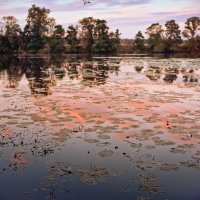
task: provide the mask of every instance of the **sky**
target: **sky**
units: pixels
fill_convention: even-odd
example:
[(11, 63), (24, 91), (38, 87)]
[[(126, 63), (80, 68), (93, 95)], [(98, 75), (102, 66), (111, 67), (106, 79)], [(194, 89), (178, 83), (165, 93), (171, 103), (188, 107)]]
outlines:
[(116, 30), (118, 28), (120, 31), (122, 38), (134, 38), (135, 34), (140, 30), (144, 33), (146, 28), (153, 23), (159, 23), (164, 25), (167, 20), (174, 19), (178, 22), (182, 30), (184, 28), (184, 24), (187, 18), (194, 16), (200, 17), (200, 0), (91, 0), (91, 4), (84, 5), (81, 0), (0, 0), (0, 19), (4, 16), (14, 15), (19, 21), (19, 24), (23, 27), (26, 22), (25, 20), (27, 16), (28, 10), (32, 4), (43, 7), (48, 8), (51, 10), (50, 16), (55, 18), (57, 24), (61, 24), (67, 29), (68, 25), (75, 24), (82, 18), (91, 16), (96, 18), (103, 19), (107, 20), (109, 26), (112, 31)]

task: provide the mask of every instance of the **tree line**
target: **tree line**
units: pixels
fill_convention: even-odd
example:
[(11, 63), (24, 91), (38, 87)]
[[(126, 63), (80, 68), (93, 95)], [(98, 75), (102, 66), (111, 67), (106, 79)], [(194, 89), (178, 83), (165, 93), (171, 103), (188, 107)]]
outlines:
[(141, 31), (137, 33), (132, 44), (128, 48), (123, 46), (123, 40), (120, 39), (120, 33), (118, 29), (114, 32), (110, 31), (106, 20), (89, 17), (81, 19), (76, 25), (70, 25), (66, 31), (61, 24), (57, 24), (54, 18), (49, 17), (50, 10), (43, 7), (39, 7), (34, 4), (28, 11), (28, 13), (25, 26), (22, 31), (17, 19), (13, 16), (6, 16), (2, 18), (3, 23), (0, 28), (0, 53), (21, 53), (25, 52), (32, 53), (36, 52), (41, 53), (99, 53), (111, 53), (120, 52), (124, 47), (125, 51), (134, 52), (174, 52), (181, 51), (186, 52), (190, 51), (193, 52), (200, 51), (200, 37), (199, 33), (200, 29), (200, 17), (194, 17), (188, 18), (185, 24), (185, 29), (181, 32), (179, 25), (173, 20), (167, 21), (164, 27), (158, 23), (154, 23), (146, 29), (147, 38), (145, 38)]
[(70, 25), (66, 32), (62, 25), (56, 24), (55, 18), (49, 18), (50, 10), (48, 9), (39, 7), (35, 5), (31, 5), (33, 6), (28, 10), (28, 15), (26, 19), (26, 24), (23, 30), (21, 28), (19, 24), (17, 19), (13, 16), (6, 16), (2, 18), (3, 21), (3, 25), (0, 30), (0, 53), (21, 52), (40, 52), (46, 48), (51, 53), (59, 53), (64, 52), (73, 53), (77, 53), (81, 52), (86, 53), (93, 53), (116, 52), (117, 48), (120, 43), (120, 34), (118, 29), (114, 32), (110, 31), (108, 26), (106, 20), (96, 19), (92, 17), (84, 18), (79, 21), (76, 25)]
[(145, 38), (141, 31), (138, 32), (135, 37), (134, 42), (134, 50), (138, 52), (193, 52), (200, 52), (200, 18), (198, 17), (189, 17), (185, 23), (185, 27), (183, 31), (180, 30), (180, 26), (177, 24), (175, 20), (170, 20), (166, 22), (164, 26), (163, 26), (158, 23), (154, 23), (147, 28), (146, 31), (147, 39), (145, 39)]

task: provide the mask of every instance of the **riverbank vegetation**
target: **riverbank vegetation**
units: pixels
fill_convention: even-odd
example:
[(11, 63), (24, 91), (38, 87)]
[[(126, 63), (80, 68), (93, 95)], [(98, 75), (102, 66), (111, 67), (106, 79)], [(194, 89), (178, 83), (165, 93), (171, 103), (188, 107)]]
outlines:
[(166, 22), (164, 26), (158, 23), (154, 23), (146, 29), (145, 36), (140, 30), (133, 39), (120, 39), (120, 30), (110, 31), (106, 20), (102, 19), (96, 19), (92, 17), (82, 18), (77, 24), (71, 25), (66, 29), (61, 25), (56, 23), (54, 18), (49, 17), (50, 11), (51, 10), (33, 5), (28, 11), (28, 14), (25, 27), (22, 29), (18, 23), (18, 20), (13, 16), (7, 16), (3, 17), (0, 29), (0, 53), (15, 53), (19, 54), (36, 53), (91, 53), (144, 53), (148, 52), (153, 53), (189, 52), (195, 53), (196, 52), (200, 52), (200, 37), (199, 33), (200, 29), (200, 17), (191, 17), (186, 20), (184, 30), (180, 30), (179, 26), (174, 19)]
[(189, 17), (185, 23), (185, 29), (181, 32), (179, 25), (174, 21), (176, 20), (170, 20), (166, 22), (164, 26), (158, 23), (154, 23), (147, 28), (146, 30), (147, 40), (143, 35), (141, 31), (140, 31), (136, 34), (134, 42), (134, 50), (138, 52), (146, 52), (144, 51), (153, 52), (196, 52), (200, 51), (200, 37), (199, 33), (200, 27), (200, 18), (198, 17)]

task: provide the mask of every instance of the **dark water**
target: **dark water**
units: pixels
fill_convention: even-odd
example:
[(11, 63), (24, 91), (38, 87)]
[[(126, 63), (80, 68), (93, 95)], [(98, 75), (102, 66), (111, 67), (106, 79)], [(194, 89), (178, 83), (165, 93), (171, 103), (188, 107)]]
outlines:
[(131, 55), (125, 55), (121, 57), (95, 57), (90, 60), (71, 55), (67, 57), (56, 56), (52, 57), (21, 57), (21, 58), (2, 56), (0, 62), (0, 200), (64, 199), (77, 200), (123, 199), (150, 200), (200, 200), (200, 58), (171, 58)]

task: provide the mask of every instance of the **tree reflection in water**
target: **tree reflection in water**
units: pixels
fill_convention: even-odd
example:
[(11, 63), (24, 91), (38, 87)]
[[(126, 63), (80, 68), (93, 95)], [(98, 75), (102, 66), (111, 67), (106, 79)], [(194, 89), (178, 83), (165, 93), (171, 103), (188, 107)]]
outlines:
[(101, 62), (89, 60), (85, 58), (83, 59), (78, 59), (59, 57), (53, 56), (49, 58), (44, 58), (38, 57), (12, 58), (4, 57), (0, 59), (0, 63), (3, 78), (6, 82), (7, 86), (11, 88), (16, 88), (21, 80), (24, 74), (28, 80), (31, 94), (36, 95), (42, 95), (46, 96), (51, 94), (51, 88), (56, 86), (58, 80), (62, 80), (67, 73), (69, 79), (74, 80), (80, 80), (83, 85), (90, 86), (105, 84), (108, 77), (108, 70), (111, 73), (115, 71), (117, 75), (119, 68), (119, 62), (111, 65), (107, 62)]
[(22, 78), (24, 73), (24, 69), (20, 59), (15, 58), (11, 58), (6, 56), (3, 56), (0, 60), (0, 71), (5, 70), (6, 70), (6, 73), (4, 73), (1, 75), (3, 80), (7, 81), (6, 82), (6, 87), (11, 88), (16, 88), (18, 87), (18, 83), (20, 82)]
[[(22, 171), (24, 177), (34, 182), (25, 191), (31, 191), (25, 199), (39, 199), (47, 195), (46, 199), (79, 199), (77, 186), (85, 190), (79, 194), (87, 196), (85, 184), (92, 185), (98, 183), (95, 190), (90, 190), (94, 198), (102, 186), (109, 189), (111, 194), (116, 194), (115, 198), (108, 197), (105, 199), (123, 199), (124, 193), (131, 195), (125, 199), (146, 199), (154, 193), (162, 195), (171, 184), (166, 181), (163, 185), (159, 185), (159, 181), (163, 178), (164, 173), (177, 170), (182, 167), (199, 169), (198, 154), (196, 147), (199, 143), (199, 137), (198, 133), (199, 127), (198, 90), (199, 84), (192, 84), (199, 79), (199, 61), (181, 60), (172, 60), (148, 58), (98, 57), (91, 59), (83, 59), (75, 57), (53, 57), (49, 58), (36, 58), (26, 57), (22, 58), (4, 57), (0, 58), (0, 68), (2, 111), (0, 118), (1, 143), (0, 153), (2, 166), (0, 170), (1, 178), (10, 178), (9, 173), (13, 174), (11, 181), (2, 182), (2, 187), (6, 187), (13, 191), (12, 196), (16, 194), (13, 188), (19, 188), (20, 193), (24, 191), (24, 185), (18, 183)], [(165, 145), (170, 147), (165, 151), (167, 159), (161, 157), (160, 147)], [(194, 181), (189, 180), (186, 184), (191, 196), (194, 189), (188, 186)], [(130, 186), (127, 188), (127, 177), (131, 174), (135, 174), (131, 179)], [(35, 96), (42, 96), (42, 98), (33, 98), (29, 92), (24, 91), (21, 86), (23, 86)], [(193, 172), (188, 175), (197, 182), (196, 174)], [(186, 158), (180, 157), (174, 154), (185, 154)], [(174, 172), (168, 174), (170, 178), (174, 178)], [(51, 89), (55, 95), (44, 97), (51, 94)], [(102, 178), (107, 180), (101, 185)], [(171, 189), (169, 196), (175, 191)], [(126, 166), (121, 168), (121, 162)], [(81, 196), (80, 199), (89, 199)], [(32, 173), (34, 168), (37, 173)], [(70, 198), (71, 193), (75, 198)], [(7, 151), (11, 152), (8, 157)], [(183, 180), (178, 178), (179, 183)], [(142, 198), (137, 198), (138, 194)], [(4, 85), (11, 88), (5, 88)]]
[[(153, 66), (149, 66), (144, 70), (144, 74), (146, 74), (146, 77), (150, 79), (152, 81), (157, 81), (161, 79), (163, 76), (163, 81), (167, 83), (172, 83), (177, 80), (178, 76), (181, 76), (183, 81), (184, 82), (188, 82), (192, 83), (198, 82), (198, 69), (187, 69), (187, 70), (184, 68), (180, 69), (177, 67), (161, 67), (163, 66), (158, 67)], [(138, 66), (134, 69), (139, 73), (143, 73), (142, 71), (144, 67), (140, 67)]]
[[(101, 58), (102, 57), (94, 58), (88, 57), (81, 58), (76, 56), (66, 57), (59, 56), (44, 57), (46, 58), (38, 57), (23, 57), (19, 58), (6, 56), (2, 56), (0, 60), (0, 77), (8, 88), (17, 88), (24, 75), (28, 80), (30, 89), (32, 94), (37, 96), (38, 95), (46, 96), (52, 94), (51, 88), (56, 86), (58, 81), (63, 80), (66, 75), (71, 81), (75, 80), (80, 81), (83, 85), (91, 87), (99, 85), (106, 84), (108, 78), (110, 74), (115, 73), (116, 77), (119, 74), (120, 68), (123, 64), (123, 57), (117, 59)], [(166, 83), (172, 83), (178, 80), (178, 77), (182, 77), (183, 83), (198, 83), (198, 69), (188, 68), (177, 66), (160, 66), (158, 61), (151, 63), (145, 64), (142, 62), (138, 63), (135, 61), (129, 62), (129, 65), (133, 65), (135, 72), (143, 74), (150, 80), (156, 82), (159, 80), (162, 80)]]

